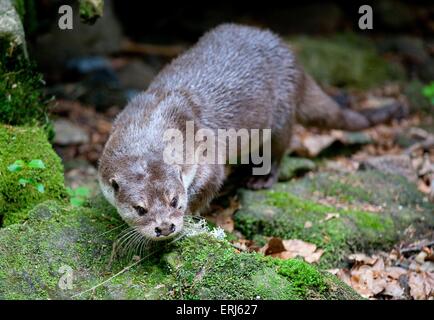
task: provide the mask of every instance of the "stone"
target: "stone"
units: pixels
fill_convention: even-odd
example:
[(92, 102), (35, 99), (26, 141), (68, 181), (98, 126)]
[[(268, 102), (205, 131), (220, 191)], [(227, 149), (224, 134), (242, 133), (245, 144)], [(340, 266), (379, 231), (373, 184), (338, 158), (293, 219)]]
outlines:
[(294, 177), (295, 177), (316, 169), (316, 164), (312, 160), (304, 158), (300, 158), (285, 156), (281, 164), (279, 175), (279, 181), (287, 181)]
[(410, 157), (407, 155), (404, 154), (400, 155), (387, 155), (374, 157), (370, 157), (360, 163), (360, 169), (375, 169), (382, 172), (402, 176), (408, 179), (409, 181), (414, 183), (417, 182), (418, 177), (415, 169), (413, 168)]
[[(310, 174), (304, 178), (274, 185), (271, 189), (255, 191), (241, 189), (238, 193), (241, 208), (234, 214), (235, 229), (239, 231), (248, 239), (252, 239), (260, 235), (278, 237), (285, 239), (299, 239), (315, 245), (325, 251), (319, 262), (319, 267), (328, 269), (343, 265), (348, 254), (363, 250), (389, 248), (394, 243), (404, 237), (404, 232), (410, 225), (423, 234), (434, 222), (432, 214), (434, 206), (426, 202), (423, 195), (417, 189), (416, 185), (410, 182), (404, 177), (387, 172), (374, 170), (367, 170), (348, 173), (320, 173)], [(339, 218), (325, 220), (330, 213), (339, 214)], [(310, 228), (304, 227), (308, 221)]]
[(352, 289), (332, 275), (298, 259), (280, 260), (253, 253), (238, 252), (226, 240), (218, 239), (213, 231), (200, 225), (194, 234), (176, 242), (149, 248), (136, 254), (142, 258), (122, 258), (112, 259), (112, 243), (121, 233), (122, 222), (112, 207), (99, 197), (89, 208), (71, 208), (54, 201), (48, 201), (39, 205), (29, 212), (29, 219), (26, 224), (7, 227), (0, 230), (0, 299), (361, 299)]
[(18, 14), (10, 0), (0, 0), (0, 41), (7, 41), (9, 54), (12, 52), (21, 51), (21, 55), (22, 54), (27, 57), (27, 52), (26, 48), (25, 35), (22, 23)]
[(77, 125), (66, 119), (58, 119), (54, 121), (55, 136), (54, 139), (54, 143), (60, 145), (64, 146), (76, 144), (84, 144), (89, 142), (89, 135), (84, 129)]

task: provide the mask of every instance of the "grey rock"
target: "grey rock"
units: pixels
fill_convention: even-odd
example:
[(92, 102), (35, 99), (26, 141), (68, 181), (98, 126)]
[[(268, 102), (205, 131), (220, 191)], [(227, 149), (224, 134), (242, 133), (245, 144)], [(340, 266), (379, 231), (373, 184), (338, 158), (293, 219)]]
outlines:
[[(405, 236), (404, 232), (410, 225), (418, 231), (414, 235), (427, 233), (434, 222), (433, 210), (434, 206), (425, 201), (424, 196), (413, 183), (401, 176), (378, 170), (368, 170), (348, 173), (316, 173), (307, 175), (303, 178), (275, 184), (270, 190), (238, 190), (240, 209), (234, 214), (235, 228), (250, 240), (260, 235), (279, 237), (283, 239), (298, 239), (314, 244), (325, 251), (318, 262), (321, 268), (334, 268), (345, 263), (344, 259), (348, 254), (369, 249), (388, 249), (397, 241)], [(335, 218), (329, 219), (334, 212)]]
[(27, 53), (25, 39), (25, 35), (23, 27), (19, 16), (10, 0), (0, 0), (0, 40), (6, 39), (9, 43), (9, 47), (14, 51), (20, 47), (22, 52), (27, 58)]
[(55, 134), (54, 143), (61, 145), (83, 144), (89, 142), (89, 138), (88, 133), (79, 126), (66, 119), (59, 119), (54, 121)]
[(146, 90), (149, 85), (155, 76), (156, 72), (153, 68), (143, 62), (139, 60), (134, 60), (123, 67), (118, 71), (118, 76), (121, 86), (129, 89)]
[(415, 170), (412, 165), (410, 157), (407, 155), (386, 155), (384, 156), (372, 157), (365, 160), (361, 163), (360, 169), (375, 169), (385, 173), (388, 173), (402, 176), (413, 182), (417, 182), (417, 174)]
[(316, 164), (311, 160), (304, 158), (300, 158), (290, 157), (286, 156), (283, 160), (280, 169), (279, 177), (279, 181), (287, 181), (296, 176), (316, 169)]

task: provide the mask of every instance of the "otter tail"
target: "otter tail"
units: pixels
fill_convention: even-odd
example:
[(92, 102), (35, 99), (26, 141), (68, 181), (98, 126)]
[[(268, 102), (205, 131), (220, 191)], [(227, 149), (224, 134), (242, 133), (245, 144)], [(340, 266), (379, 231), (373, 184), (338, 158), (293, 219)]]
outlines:
[(365, 129), (380, 123), (388, 122), (393, 119), (405, 117), (409, 112), (403, 105), (395, 103), (376, 109), (370, 109), (359, 112), (341, 107), (331, 98), (326, 94), (322, 90), (314, 80), (309, 75), (305, 74), (302, 89), (303, 94), (296, 112), (297, 121), (306, 126), (314, 126), (322, 128), (339, 129), (350, 131), (356, 131)]

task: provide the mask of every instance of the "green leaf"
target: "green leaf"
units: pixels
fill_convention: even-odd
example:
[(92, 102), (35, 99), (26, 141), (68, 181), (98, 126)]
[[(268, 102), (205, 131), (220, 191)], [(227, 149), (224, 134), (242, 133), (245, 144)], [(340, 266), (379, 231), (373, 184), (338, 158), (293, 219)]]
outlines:
[(23, 160), (16, 160), (15, 162), (7, 167), (9, 172), (17, 172), (22, 170), (25, 165), (25, 164)]
[(90, 189), (86, 187), (79, 187), (75, 189), (74, 192), (76, 196), (84, 197), (88, 197), (90, 193)]
[(37, 169), (44, 169), (46, 168), (44, 162), (42, 160), (38, 159), (34, 159), (30, 161), (27, 166), (30, 168)]
[(37, 191), (41, 193), (44, 193), (45, 192), (45, 188), (43, 184), (39, 183), (36, 185), (36, 187)]
[(69, 187), (67, 187), (66, 190), (67, 194), (72, 197), (73, 195), (74, 197), (75, 193), (73, 189)]
[(86, 201), (82, 198), (77, 197), (73, 197), (70, 199), (70, 203), (74, 206), (82, 206), (85, 202)]
[(20, 178), (18, 181), (19, 184), (23, 186), (25, 186), (29, 183), (31, 182), (29, 180), (24, 178)]

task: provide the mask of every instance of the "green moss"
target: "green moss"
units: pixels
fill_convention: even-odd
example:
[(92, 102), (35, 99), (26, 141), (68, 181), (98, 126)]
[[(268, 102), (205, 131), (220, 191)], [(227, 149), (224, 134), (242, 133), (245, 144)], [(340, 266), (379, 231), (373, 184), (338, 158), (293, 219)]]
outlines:
[[(176, 299), (227, 299), (300, 299), (319, 298), (358, 299), (358, 295), (333, 278), (337, 284), (329, 280), (329, 275), (324, 275), (315, 268), (301, 261), (280, 261), (254, 253), (239, 253), (226, 241), (220, 241), (205, 233), (164, 246), (157, 251), (149, 252), (143, 261), (125, 270), (132, 262), (118, 259), (109, 264), (112, 249), (111, 242), (119, 236), (119, 227), (122, 223), (113, 208), (106, 207), (98, 200), (89, 208), (74, 208), (51, 201), (40, 204), (29, 213), (29, 221), (25, 224), (16, 224), (0, 230), (0, 298), (5, 299)], [(69, 266), (73, 271), (73, 288), (62, 290), (59, 286), (59, 281), (62, 275), (58, 269), (63, 266)], [(94, 286), (94, 290), (86, 291)], [(340, 290), (337, 295), (336, 288)]]
[[(287, 239), (301, 239), (315, 244), (326, 251), (321, 260), (322, 266), (329, 266), (338, 260), (343, 258), (349, 242), (375, 242), (378, 236), (388, 242), (394, 239), (388, 233), (388, 228), (393, 226), (391, 220), (376, 214), (357, 210), (344, 210), (319, 204), (293, 195), (287, 192), (279, 191), (269, 191), (264, 193), (263, 203), (265, 212), (275, 212), (262, 220), (251, 216), (247, 217), (242, 213), (236, 215), (236, 226), (248, 237), (252, 237), (257, 233), (281, 237)], [(339, 213), (339, 218), (325, 220), (328, 213)], [(306, 221), (310, 221), (313, 225), (309, 228), (305, 228)], [(363, 241), (358, 241), (359, 237), (363, 237)]]
[(291, 283), (294, 291), (295, 291), (302, 297), (308, 296), (308, 291), (319, 293), (323, 293), (328, 288), (320, 272), (314, 267), (298, 259), (281, 260), (275, 259), (270, 260), (273, 264), (277, 266), (277, 272), (287, 278)]
[[(65, 197), (65, 193), (63, 173), (63, 168), (60, 160), (47, 140), (46, 134), (42, 129), (34, 127), (13, 127), (0, 125), (0, 217), (3, 217), (3, 225), (8, 225), (22, 221), (27, 217), (27, 210), (36, 204), (48, 199), (61, 199)], [(34, 159), (41, 159), (45, 165), (45, 169), (42, 170), (26, 168), (18, 172), (10, 172), (7, 167), (17, 160), (21, 160), (28, 162)], [(33, 179), (37, 182), (43, 184), (45, 191), (42, 193), (36, 190), (34, 186), (29, 184), (25, 186), (19, 184), (19, 178)]]
[(227, 241), (219, 241), (204, 235), (200, 237), (189, 238), (177, 245), (178, 249), (176, 258), (171, 254), (166, 258), (178, 284), (174, 289), (174, 298), (193, 299), (308, 299), (317, 298), (324, 299), (331, 292), (329, 286), (324, 277), (315, 267), (300, 260), (283, 260), (267, 257), (254, 253), (239, 253)]
[(104, 1), (102, 0), (80, 0), (79, 2), (80, 6), (79, 9), (80, 13), (80, 17), (83, 22), (91, 24), (95, 23), (97, 19), (101, 17), (103, 15), (103, 11)]
[(294, 177), (298, 176), (310, 171), (315, 170), (316, 166), (312, 160), (304, 158), (299, 158), (286, 156), (283, 160), (280, 168), (279, 177), (279, 181), (287, 181)]
[(391, 205), (412, 206), (416, 205), (423, 206), (427, 205), (418, 189), (404, 177), (375, 170), (367, 170), (351, 174), (334, 175), (325, 173), (319, 174), (312, 179), (304, 180), (305, 186), (311, 192), (315, 192), (319, 193), (323, 196), (329, 196), (336, 197), (343, 200), (348, 200), (349, 203), (370, 203), (376, 205)]
[(424, 83), (418, 80), (413, 80), (405, 84), (404, 88), (404, 92), (408, 99), (410, 104), (410, 106), (413, 112), (418, 112), (420, 111), (427, 114), (432, 114), (434, 110), (434, 104), (425, 96), (423, 94)]
[(297, 49), (297, 55), (305, 68), (316, 80), (323, 84), (331, 85), (340, 87), (345, 86), (345, 87), (366, 88), (375, 86), (391, 80), (402, 80), (404, 77), (404, 72), (398, 65), (392, 64), (384, 59), (376, 53), (375, 48), (366, 40), (353, 34), (342, 34), (327, 38), (321, 38), (299, 37), (290, 39), (290, 43)]
[[(396, 176), (384, 175), (379, 172), (361, 172), (356, 174), (344, 175), (318, 174), (313, 177), (287, 183), (276, 184), (271, 190), (253, 191), (241, 190), (240, 194), (241, 208), (235, 215), (235, 227), (248, 238), (255, 239), (260, 235), (280, 237), (284, 239), (299, 239), (315, 244), (324, 251), (319, 266), (326, 268), (334, 267), (342, 262), (347, 255), (353, 251), (387, 247), (402, 236), (404, 231), (410, 224), (420, 230), (430, 225), (427, 221), (433, 221), (431, 213), (434, 207), (424, 202), (414, 186)], [(327, 197), (336, 202), (339, 206), (321, 204), (317, 201)], [(363, 209), (367, 204), (378, 206), (378, 212), (369, 212)], [(331, 213), (340, 215), (330, 218), (326, 219)], [(377, 190), (372, 192), (367, 190)]]
[[(15, 125), (42, 125), (51, 136), (53, 135), (53, 130), (47, 116), (48, 106), (42, 94), (42, 88), (44, 83), (40, 74), (34, 71), (34, 65), (28, 61), (24, 56), (16, 54), (14, 49), (10, 54), (8, 49), (3, 49), (0, 56), (0, 123)], [(9, 41), (5, 39), (0, 39), (0, 48), (8, 48)]]

